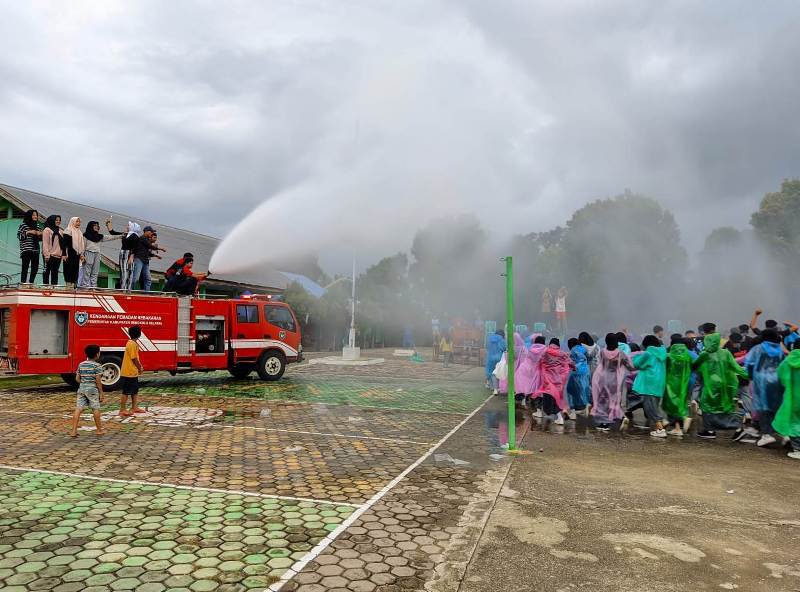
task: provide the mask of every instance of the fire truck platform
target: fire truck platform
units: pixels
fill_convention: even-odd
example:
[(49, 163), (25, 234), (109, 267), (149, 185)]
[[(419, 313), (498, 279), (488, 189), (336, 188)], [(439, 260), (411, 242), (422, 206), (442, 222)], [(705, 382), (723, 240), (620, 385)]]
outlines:
[[(143, 377), (139, 403), (148, 413), (120, 419), (118, 393), (106, 393), (102, 412), (106, 436), (96, 437), (90, 415), (85, 413), (77, 439), (66, 434), (76, 395), (66, 387), (15, 389), (0, 393), (0, 589), (104, 592), (108, 590), (163, 591), (323, 590), (340, 589), (356, 591), (415, 589), (431, 579), (467, 508), (481, 490), (491, 446), (499, 447), (501, 426), (479, 411), (488, 403), (479, 368), (392, 360), (380, 366), (349, 368), (304, 364), (291, 368), (280, 382), (236, 381), (222, 373)], [(479, 442), (480, 458), (458, 458), (466, 444)]]

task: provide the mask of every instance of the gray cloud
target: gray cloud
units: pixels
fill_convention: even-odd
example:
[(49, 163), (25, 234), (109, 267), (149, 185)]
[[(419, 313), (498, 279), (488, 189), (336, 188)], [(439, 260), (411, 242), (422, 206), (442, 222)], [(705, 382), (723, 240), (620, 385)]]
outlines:
[[(221, 236), (238, 224), (247, 238), (263, 234), (264, 251), (279, 242), (295, 249), (301, 244), (327, 252), (348, 233), (356, 237), (343, 247), (368, 252), (368, 260), (408, 246), (415, 228), (446, 213), (476, 212), (492, 234), (548, 229), (588, 201), (621, 192), (625, 188), (655, 196), (675, 212), (690, 250), (698, 250), (709, 228), (721, 224), (744, 226), (762, 194), (798, 172), (800, 157), (800, 73), (795, 63), (800, 51), (800, 7), (792, 0), (755, 4), (751, 2), (496, 2), (445, 0), (398, 2), (196, 2), (22, 3), (0, 0), (0, 31), (5, 43), (0, 59), (0, 181), (166, 221)], [(246, 238), (229, 242), (231, 255), (254, 244)]]

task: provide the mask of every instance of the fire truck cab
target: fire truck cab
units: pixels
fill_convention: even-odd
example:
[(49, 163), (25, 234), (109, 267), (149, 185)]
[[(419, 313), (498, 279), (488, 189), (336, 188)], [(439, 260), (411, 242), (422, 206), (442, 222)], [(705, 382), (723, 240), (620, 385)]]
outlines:
[(67, 383), (74, 383), (76, 366), (85, 359), (84, 348), (94, 343), (101, 347), (102, 381), (107, 390), (114, 390), (120, 383), (122, 358), (128, 338), (128, 328), (137, 324), (143, 331), (138, 343), (141, 361), (146, 371), (168, 371), (174, 374), (195, 371), (228, 370), (235, 378), (243, 378), (255, 371), (262, 380), (280, 380), (288, 363), (303, 361), (300, 327), (291, 308), (285, 303), (273, 300), (268, 295), (237, 299), (222, 299), (187, 297), (156, 293), (128, 293), (112, 290), (75, 291), (57, 287), (29, 287), (0, 288), (0, 372), (8, 374), (60, 374)]

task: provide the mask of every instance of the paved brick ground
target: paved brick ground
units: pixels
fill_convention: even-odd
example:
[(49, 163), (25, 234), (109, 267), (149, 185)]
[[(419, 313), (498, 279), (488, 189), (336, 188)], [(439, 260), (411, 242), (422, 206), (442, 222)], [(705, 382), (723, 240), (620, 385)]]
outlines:
[[(470, 369), (392, 360), (386, 365), (350, 371), (318, 365), (293, 368), (283, 381), (269, 385), (256, 380), (234, 381), (220, 374), (149, 379), (140, 396), (150, 413), (120, 421), (115, 394), (106, 397), (104, 409), (108, 435), (96, 438), (87, 416), (77, 440), (65, 435), (74, 395), (63, 388), (0, 393), (0, 579), (0, 589), (14, 591), (43, 590), (104, 592), (110, 590), (237, 591), (282, 586), (284, 590), (394, 590), (414, 588), (431, 578), (466, 508), (480, 489), (485, 466), (431, 457), (400, 480), (396, 479), (484, 402), (487, 394)], [(476, 415), (458, 434), (482, 447), (497, 445), (498, 427)]]

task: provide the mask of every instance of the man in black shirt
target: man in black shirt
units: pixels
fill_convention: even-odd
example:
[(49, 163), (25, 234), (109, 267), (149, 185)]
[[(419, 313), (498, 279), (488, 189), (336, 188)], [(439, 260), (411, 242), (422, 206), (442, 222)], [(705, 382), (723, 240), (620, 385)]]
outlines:
[(150, 226), (145, 226), (142, 235), (132, 246), (131, 244), (134, 259), (131, 286), (137, 286), (141, 277), (143, 280), (143, 288), (145, 292), (149, 292), (151, 288), (152, 282), (149, 265), (151, 254), (151, 240), (153, 233), (153, 228)]

